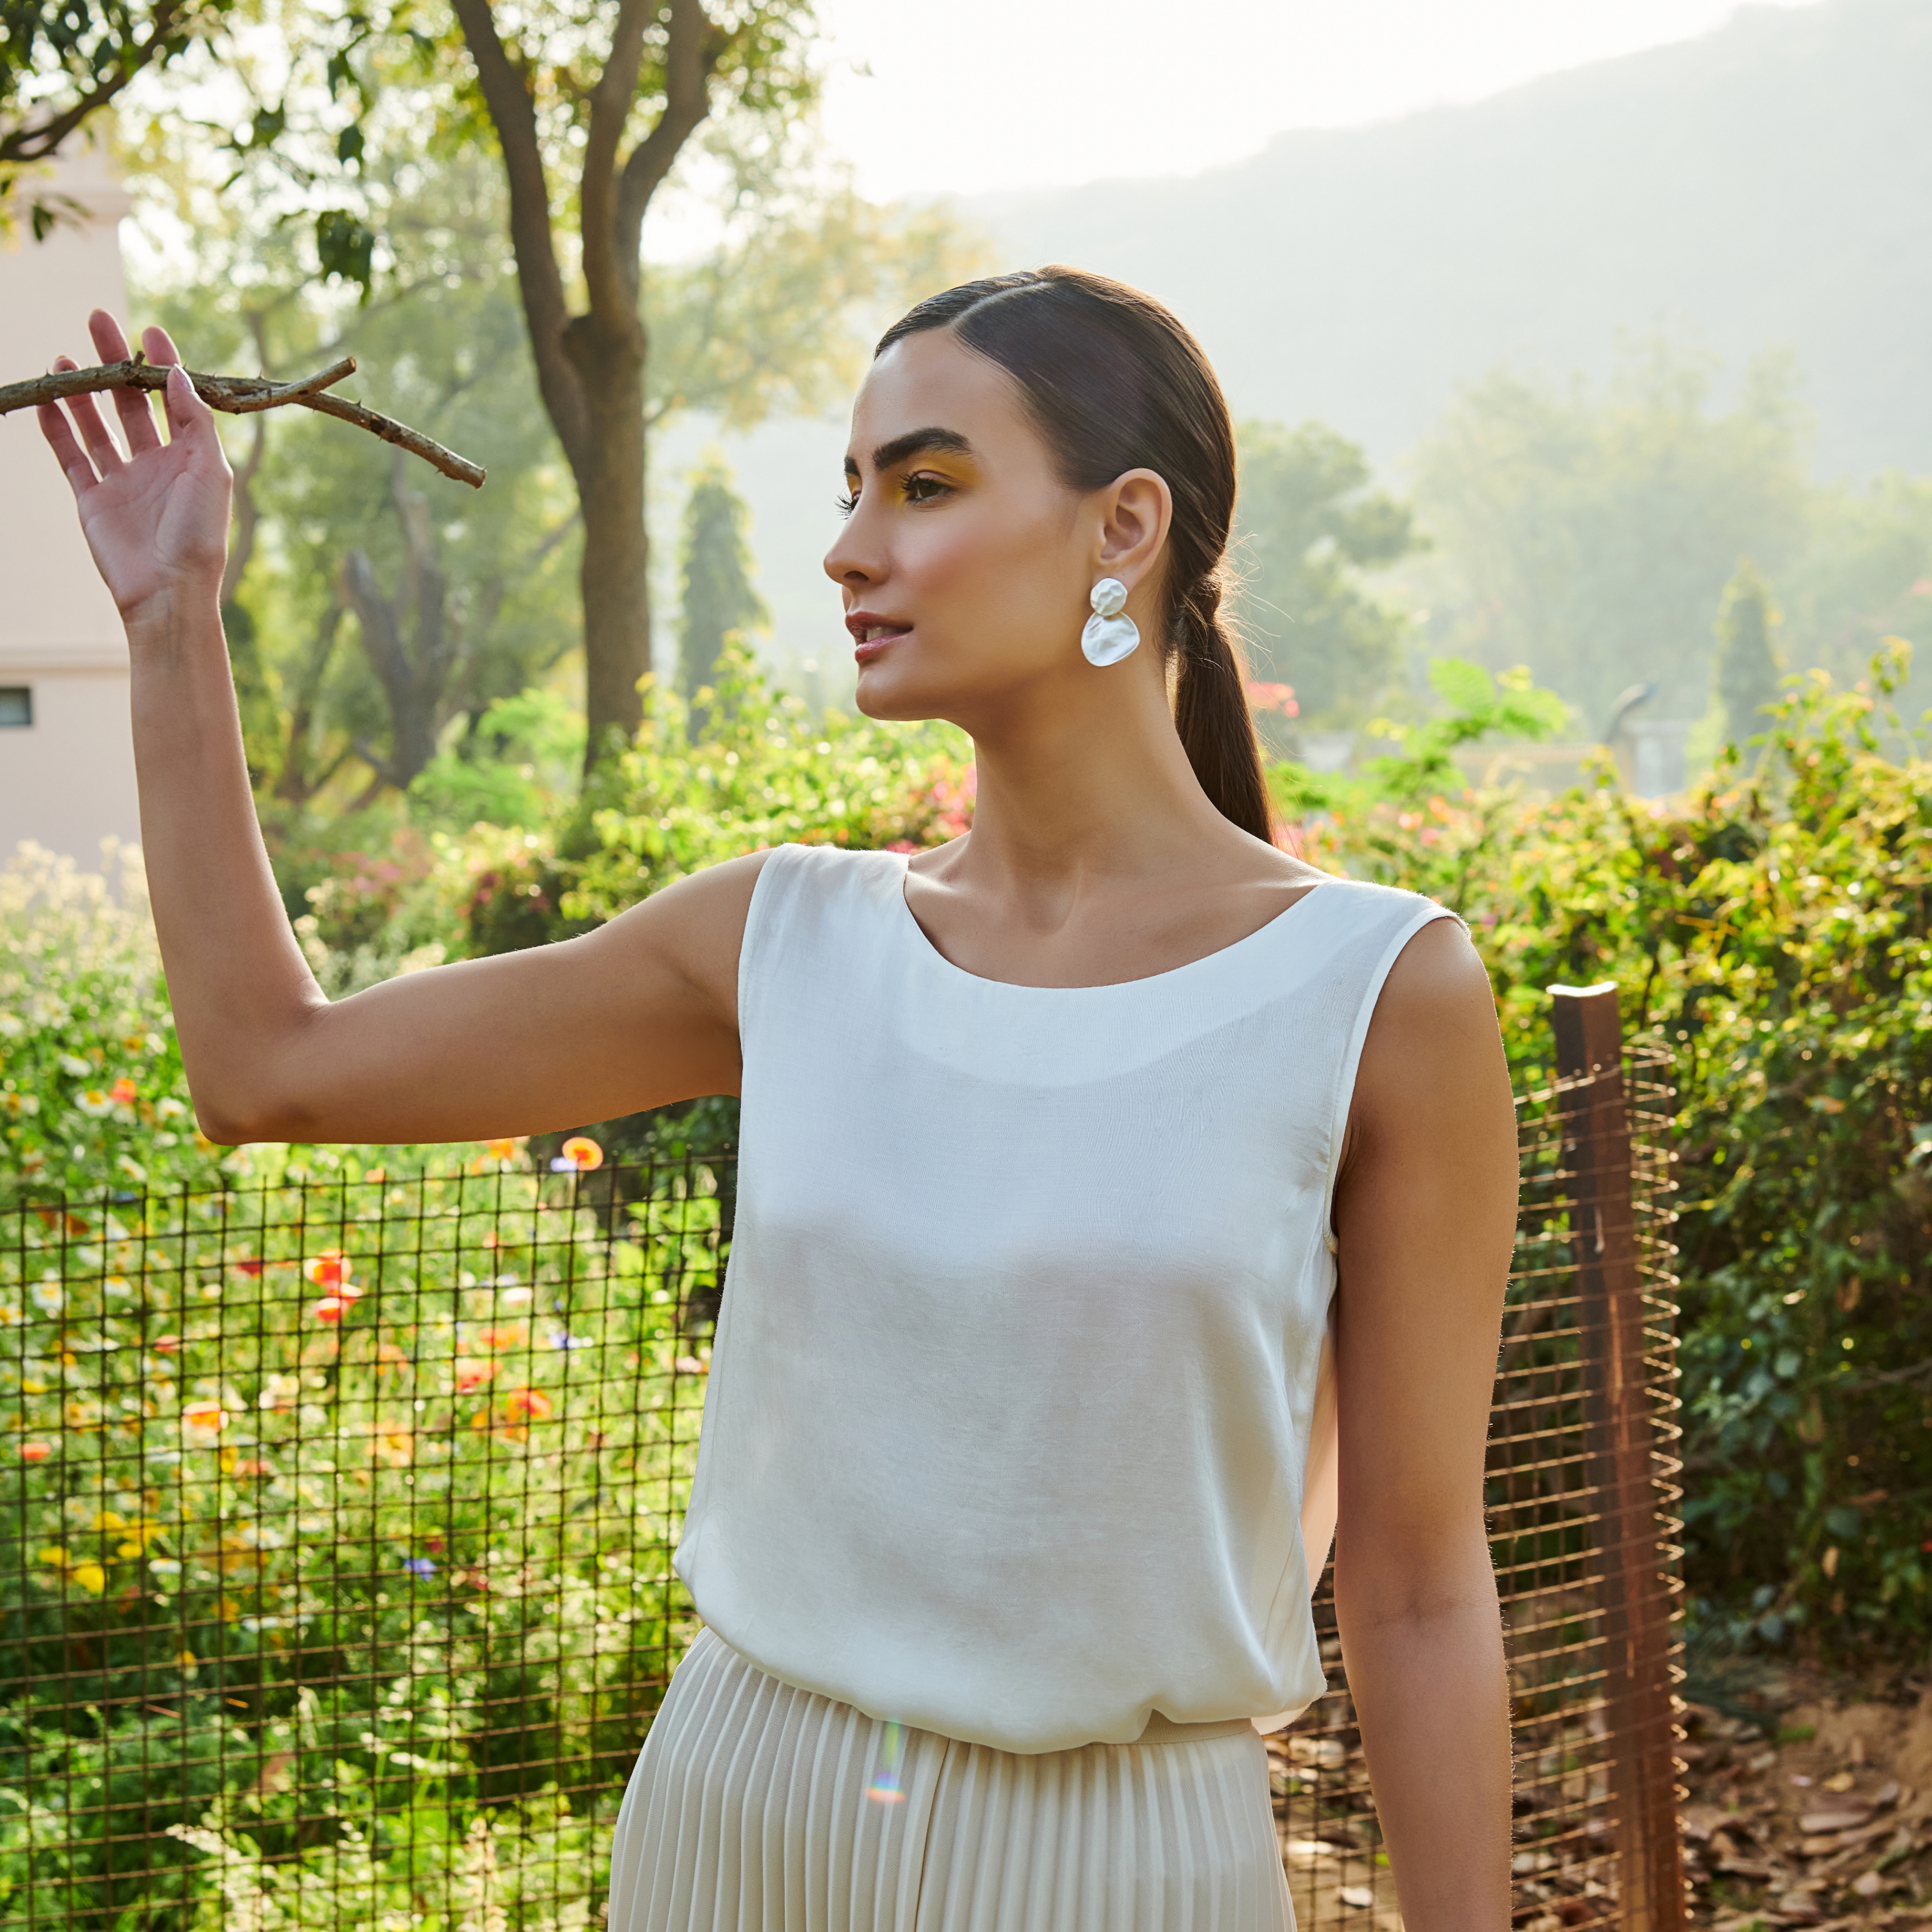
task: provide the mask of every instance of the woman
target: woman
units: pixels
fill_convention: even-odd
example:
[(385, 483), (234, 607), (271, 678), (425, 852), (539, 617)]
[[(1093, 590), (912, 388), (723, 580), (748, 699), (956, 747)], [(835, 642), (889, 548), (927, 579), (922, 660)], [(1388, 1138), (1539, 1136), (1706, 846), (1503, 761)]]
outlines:
[[(1348, 1671), (1410, 1932), (1508, 1924), (1508, 1740), (1501, 1639), (1480, 1502), (1484, 1440), (1514, 1216), (1514, 1121), (1489, 986), (1459, 922), (1415, 896), (1330, 878), (1276, 848), (1236, 652), (1218, 614), (1235, 476), (1228, 412), (1199, 348), (1160, 304), (1112, 281), (1058, 268), (972, 283), (920, 305), (884, 338), (854, 406), (844, 526), (830, 551), (870, 716), (954, 720), (975, 739), (979, 796), (971, 833), (914, 856), (788, 847), (718, 865), (568, 944), (417, 974), (331, 1005), (292, 939), (256, 826), (218, 613), (230, 481), (206, 408), (174, 376), (163, 444), (144, 397), (116, 392), (125, 455), (90, 398), (41, 415), (128, 632), (146, 862), (181, 1042), (203, 1129), (218, 1141), (436, 1142), (550, 1129), (717, 1091), (744, 1096), (735, 1247), (679, 1568), (707, 1626), (677, 1672), (627, 1792), (613, 1857), (612, 1928), (1252, 1932), (1292, 1924), (1260, 1742), (1324, 1688), (1307, 1604), (1339, 1512), (1335, 1592)], [(94, 316), (103, 359), (128, 352), (117, 325)]]

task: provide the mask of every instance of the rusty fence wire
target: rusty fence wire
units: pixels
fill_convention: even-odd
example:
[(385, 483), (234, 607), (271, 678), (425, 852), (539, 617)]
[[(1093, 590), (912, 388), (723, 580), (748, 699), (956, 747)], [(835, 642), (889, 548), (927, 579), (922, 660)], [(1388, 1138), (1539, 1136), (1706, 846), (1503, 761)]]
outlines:
[[(1616, 1049), (1613, 994), (1596, 1060), (1517, 1102), (1521, 1202), (1489, 1445), (1487, 1495), (1492, 1546), (1508, 1634), (1516, 1763), (1515, 1924), (1532, 1932), (1602, 1925), (1636, 1932), (1675, 1932), (1685, 1923), (1677, 1832), (1672, 1684), (1679, 1674), (1672, 1620), (1678, 1592), (1676, 1386), (1669, 1069), (1660, 1052)], [(1315, 1610), (1333, 1688), (1270, 1751), (1288, 1876), (1300, 1927), (1393, 1932), (1401, 1923), (1341, 1663), (1330, 1576), (1318, 1587)]]
[[(588, 1927), (601, 1923), (610, 1828), (633, 1758), (694, 1624), (669, 1564), (693, 1460), (729, 1233), (731, 1162), (694, 1159), (578, 1175), (493, 1162), (433, 1178), (295, 1168), (214, 1194), (146, 1193), (6, 1209), (0, 1227), (0, 1932), (70, 1926), (114, 1932), (260, 1932), (274, 1926), (404, 1932)], [(1538, 1932), (1602, 1922), (1670, 1932), (1676, 1847), (1670, 1754), (1673, 1390), (1666, 1092), (1660, 1061), (1639, 1055), (1520, 1102), (1522, 1202), (1490, 1456), (1491, 1533), (1509, 1622), (1518, 1766), (1517, 1924)], [(1302, 1926), (1398, 1924), (1324, 1582), (1316, 1610), (1335, 1688), (1270, 1750), (1284, 1852)]]

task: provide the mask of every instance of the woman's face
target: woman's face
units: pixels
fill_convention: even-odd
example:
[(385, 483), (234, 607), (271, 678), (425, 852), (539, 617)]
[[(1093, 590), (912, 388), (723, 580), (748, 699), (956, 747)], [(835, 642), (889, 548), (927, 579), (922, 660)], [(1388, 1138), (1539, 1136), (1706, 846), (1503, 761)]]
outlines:
[[(1121, 529), (1120, 482), (1087, 496), (1066, 487), (1006, 373), (940, 328), (904, 337), (873, 362), (856, 402), (845, 470), (852, 509), (824, 566), (841, 588), (859, 670), (856, 701), (863, 713), (879, 718), (946, 718), (975, 730), (1016, 703), (1039, 700), (1042, 686), (1095, 676), (1078, 643), (1093, 584), (1103, 574), (1119, 575), (1133, 593), (1166, 529)], [(1130, 596), (1129, 610), (1148, 632), (1143, 594)], [(1147, 472), (1132, 472), (1150, 484), (1164, 510), (1166, 488)]]

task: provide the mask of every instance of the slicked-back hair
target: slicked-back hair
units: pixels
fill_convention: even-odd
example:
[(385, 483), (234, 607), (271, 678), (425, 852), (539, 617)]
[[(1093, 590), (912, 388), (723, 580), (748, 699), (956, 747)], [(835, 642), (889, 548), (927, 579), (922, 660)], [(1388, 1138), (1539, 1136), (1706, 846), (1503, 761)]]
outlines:
[(944, 328), (1012, 376), (1066, 485), (1082, 494), (1101, 488), (1130, 469), (1150, 469), (1166, 481), (1174, 502), (1166, 574), (1164, 652), (1179, 659), (1174, 718), (1183, 746), (1204, 793), (1227, 819), (1261, 839), (1273, 841), (1273, 818), (1246, 690), (1245, 668), (1239, 643), (1221, 613), (1236, 490), (1236, 454), (1232, 422), (1218, 381), (1196, 340), (1165, 307), (1144, 292), (1103, 276), (1058, 266), (966, 282), (918, 304), (881, 337), (875, 356), (909, 334)]

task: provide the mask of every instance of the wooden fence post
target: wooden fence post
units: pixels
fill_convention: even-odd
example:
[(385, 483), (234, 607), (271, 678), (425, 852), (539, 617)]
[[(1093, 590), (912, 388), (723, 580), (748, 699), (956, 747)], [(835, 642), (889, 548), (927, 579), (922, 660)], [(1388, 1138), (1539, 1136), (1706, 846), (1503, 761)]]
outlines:
[(1558, 1078), (1577, 1083), (1562, 1096), (1567, 1163), (1573, 1174), (1570, 1228), (1576, 1264), (1589, 1479), (1596, 1492), (1602, 1585), (1602, 1637), (1622, 1932), (1685, 1932), (1686, 1904), (1677, 1815), (1673, 1707), (1670, 1675), (1670, 1601), (1662, 1571), (1633, 1189), (1632, 1155), (1616, 985), (1610, 982), (1586, 987), (1552, 986)]

